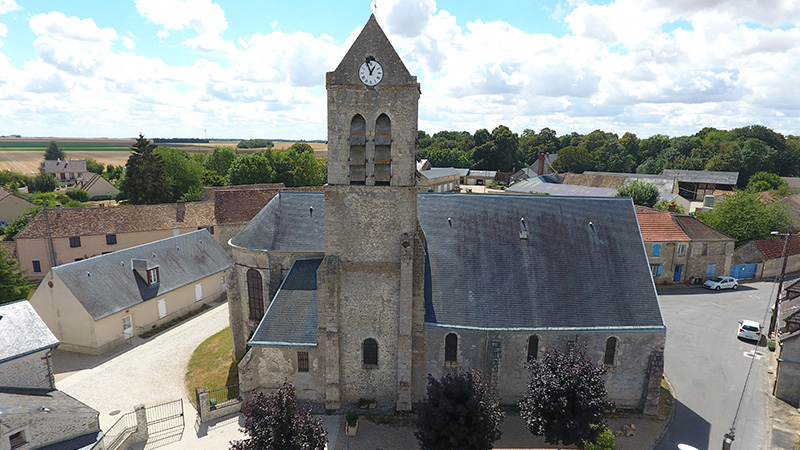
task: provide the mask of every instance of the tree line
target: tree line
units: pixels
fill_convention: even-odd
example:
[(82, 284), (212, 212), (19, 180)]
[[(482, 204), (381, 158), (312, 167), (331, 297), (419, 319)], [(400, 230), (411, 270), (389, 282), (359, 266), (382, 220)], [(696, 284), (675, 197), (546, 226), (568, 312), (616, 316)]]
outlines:
[(526, 128), (519, 136), (502, 124), (490, 132), (486, 129), (477, 130), (474, 134), (464, 131), (443, 131), (430, 135), (423, 131), (418, 131), (419, 157), (428, 159), (434, 167), (454, 167), (511, 172), (534, 164), (541, 153), (559, 154), (552, 167), (557, 171), (581, 173), (588, 171), (659, 174), (665, 169), (701, 170), (740, 172), (739, 186), (744, 187), (752, 174), (759, 172), (770, 172), (782, 176), (800, 176), (800, 136), (784, 136), (761, 124), (727, 130), (706, 127), (692, 135), (672, 137), (660, 134), (641, 139), (628, 131), (621, 137), (614, 133), (596, 130), (584, 135), (574, 132), (558, 136), (555, 130), (544, 128), (538, 132)]

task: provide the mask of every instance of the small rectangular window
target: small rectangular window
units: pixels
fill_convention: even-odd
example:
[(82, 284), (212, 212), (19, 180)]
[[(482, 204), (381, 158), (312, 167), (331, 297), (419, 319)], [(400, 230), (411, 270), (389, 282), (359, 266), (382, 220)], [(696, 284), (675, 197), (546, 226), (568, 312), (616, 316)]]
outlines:
[(659, 244), (654, 244), (653, 247), (652, 252), (652, 256), (656, 257), (660, 256), (661, 245)]
[(703, 243), (702, 245), (701, 256), (704, 256), (708, 254), (708, 245), (707, 243)]
[(158, 310), (159, 318), (163, 318), (166, 317), (167, 313), (166, 304), (166, 300), (164, 299), (160, 299), (157, 304), (158, 306)]
[(33, 268), (33, 272), (38, 273), (42, 272), (41, 271), (41, 266), (40, 261), (36, 260), (34, 260), (33, 262), (32, 260)]
[(309, 359), (308, 352), (302, 351), (297, 351), (298, 359), (298, 372), (309, 372)]
[(678, 256), (685, 256), (686, 252), (687, 245), (685, 244), (679, 244), (678, 249)]
[(24, 431), (20, 431), (9, 435), (10, 446), (12, 450), (22, 447), (29, 443), (26, 440)]
[(147, 270), (148, 284), (151, 285), (160, 281), (160, 277), (159, 270), (156, 266), (156, 268), (150, 269)]
[(195, 293), (196, 301), (200, 301), (203, 297), (202, 290), (202, 285), (203, 284), (199, 283), (195, 285)]
[(117, 243), (117, 238), (115, 234), (110, 234), (106, 235), (106, 244), (109, 245), (116, 245)]
[(69, 239), (70, 247), (72, 248), (81, 247), (81, 238), (79, 237), (70, 237)]
[(651, 265), (650, 267), (652, 276), (655, 277), (660, 276), (662, 272), (662, 266), (660, 265)]
[(214, 226), (210, 226), (208, 229), (211, 235), (212, 234), (213, 236), (214, 232)]

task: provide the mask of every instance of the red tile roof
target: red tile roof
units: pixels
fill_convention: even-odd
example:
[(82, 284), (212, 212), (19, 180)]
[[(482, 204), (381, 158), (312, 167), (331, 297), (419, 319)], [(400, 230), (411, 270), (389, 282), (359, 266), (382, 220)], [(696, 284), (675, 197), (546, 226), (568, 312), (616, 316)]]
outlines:
[[(775, 238), (753, 241), (754, 244), (761, 253), (768, 259), (780, 258), (782, 254), (784, 246), (784, 239), (776, 237)], [(800, 235), (797, 233), (793, 233), (790, 237), (789, 241), (786, 247), (786, 256), (800, 254)]]
[(643, 240), (646, 242), (664, 242), (691, 241), (689, 237), (674, 221), (670, 212), (664, 211), (638, 206), (636, 206), (636, 212)]
[(5, 249), (6, 257), (11, 258), (17, 258), (16, 245), (17, 244), (13, 241), (0, 241), (0, 246), (4, 248)]
[(220, 225), (235, 224), (246, 224), (271, 200), (281, 191), (299, 191), (322, 192), (323, 186), (314, 186), (287, 188), (280, 184), (275, 185), (260, 185), (228, 186), (220, 188), (206, 189), (205, 196), (214, 199), (216, 219)]

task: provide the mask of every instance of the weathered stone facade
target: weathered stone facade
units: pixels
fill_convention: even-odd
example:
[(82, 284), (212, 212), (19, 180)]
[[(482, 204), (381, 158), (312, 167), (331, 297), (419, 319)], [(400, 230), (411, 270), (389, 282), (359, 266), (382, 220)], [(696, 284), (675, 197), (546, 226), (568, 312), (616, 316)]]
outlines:
[(55, 384), (52, 371), (51, 349), (45, 350), (10, 360), (0, 364), (0, 387), (36, 388), (47, 389), (55, 389)]

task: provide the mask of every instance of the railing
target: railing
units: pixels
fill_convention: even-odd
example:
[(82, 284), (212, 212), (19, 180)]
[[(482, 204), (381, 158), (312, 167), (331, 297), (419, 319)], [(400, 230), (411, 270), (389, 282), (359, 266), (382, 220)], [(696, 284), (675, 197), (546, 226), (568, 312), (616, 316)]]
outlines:
[(209, 403), (212, 408), (227, 401), (237, 399), (239, 396), (239, 384), (227, 386), (222, 388), (210, 389), (208, 394), (209, 396)]
[(125, 414), (118, 419), (116, 423), (109, 428), (104, 435), (101, 440), (102, 445), (96, 446), (96, 448), (101, 448), (105, 450), (114, 450), (131, 434), (137, 431), (137, 425), (135, 412), (131, 412)]

